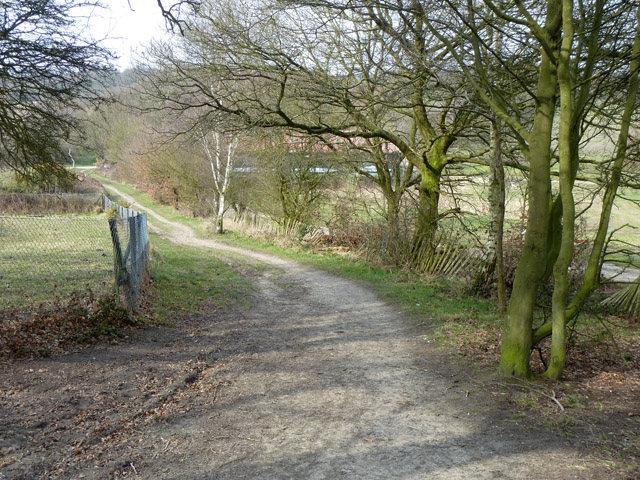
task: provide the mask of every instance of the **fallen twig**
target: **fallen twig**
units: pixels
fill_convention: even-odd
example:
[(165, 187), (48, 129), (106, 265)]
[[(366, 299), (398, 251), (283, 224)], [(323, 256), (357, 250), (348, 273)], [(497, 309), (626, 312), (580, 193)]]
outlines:
[(551, 392), (551, 395), (539, 389), (534, 388), (529, 385), (524, 384), (519, 382), (520, 379), (516, 377), (510, 377), (514, 380), (516, 380), (516, 382), (510, 384), (497, 382), (497, 385), (509, 387), (507, 386), (516, 386), (521, 387), (533, 392), (537, 393), (550, 399), (558, 406), (560, 410), (564, 412), (564, 407), (556, 397), (554, 391)]

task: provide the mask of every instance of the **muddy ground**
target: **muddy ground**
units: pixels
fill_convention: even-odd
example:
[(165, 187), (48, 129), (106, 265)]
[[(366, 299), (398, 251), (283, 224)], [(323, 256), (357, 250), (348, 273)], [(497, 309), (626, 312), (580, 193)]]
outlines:
[(459, 362), (435, 346), (427, 329), (417, 327), (393, 306), (382, 302), (362, 285), (286, 260), (197, 239), (184, 227), (173, 225), (167, 234), (172, 240), (218, 250), (222, 256), (230, 254), (269, 264), (267, 269), (252, 269), (257, 289), (250, 308), (221, 311), (213, 307), (205, 313), (177, 319), (175, 325), (138, 331), (126, 341), (46, 359), (14, 361), (0, 366), (0, 479), (21, 478), (103, 479), (108, 478), (181, 479), (323, 479), (327, 478), (398, 479), (602, 479), (609, 473), (598, 459), (579, 449), (576, 442), (524, 421), (510, 409), (506, 393), (487, 372)]

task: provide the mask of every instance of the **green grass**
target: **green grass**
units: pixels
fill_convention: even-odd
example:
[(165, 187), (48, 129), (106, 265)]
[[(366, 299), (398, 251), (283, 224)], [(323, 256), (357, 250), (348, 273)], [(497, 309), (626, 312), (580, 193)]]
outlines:
[(94, 166), (96, 163), (96, 154), (84, 151), (79, 154), (75, 160), (75, 166), (77, 167)]
[(7, 168), (3, 168), (5, 169), (0, 169), (0, 191), (6, 191), (13, 192), (18, 190), (18, 187), (15, 178), (14, 172)]
[(640, 192), (628, 189), (620, 190), (620, 195), (616, 198), (612, 212), (612, 219), (610, 223), (610, 229), (617, 228), (621, 228), (614, 235), (614, 249), (622, 247), (622, 244), (616, 242), (627, 243), (624, 247), (630, 253), (615, 253), (607, 255), (606, 261), (627, 265), (630, 264), (636, 268), (640, 267), (640, 255), (638, 255), (637, 249), (640, 244), (640, 232), (638, 220), (640, 216), (640, 208), (638, 204), (640, 201)]
[(251, 280), (238, 274), (228, 265), (205, 249), (177, 245), (152, 234), (150, 240), (153, 247), (152, 251), (151, 274), (153, 280), (154, 296), (152, 311), (155, 318), (170, 323), (175, 316), (199, 311), (213, 307), (230, 308), (240, 305), (248, 307), (253, 289)]
[[(620, 229), (613, 236), (614, 241), (611, 246), (612, 251), (621, 247), (621, 243), (625, 243), (629, 254), (613, 253), (607, 255), (604, 261), (640, 267), (640, 256), (637, 249), (640, 244), (640, 231), (638, 221), (640, 214), (640, 191), (620, 188), (612, 210), (609, 229)], [(465, 210), (478, 210), (478, 215), (465, 215), (465, 222), (480, 238), (484, 237), (489, 220), (488, 215), (488, 203), (482, 199), (487, 197), (488, 185), (479, 185), (463, 184), (453, 187), (459, 198), (469, 202)], [(580, 236), (592, 241), (599, 223), (602, 206), (602, 194), (596, 195), (591, 205), (593, 186), (579, 181), (574, 188), (574, 194), (577, 203), (575, 211), (579, 212), (588, 207), (585, 213), (579, 218)], [(507, 185), (506, 223), (512, 223), (522, 230), (521, 205), (523, 198), (520, 188), (527, 182), (522, 172), (506, 168), (507, 177), (512, 179)], [(465, 174), (485, 172), (484, 177), (488, 177), (488, 167), (467, 166), (456, 170), (455, 174)], [(593, 171), (582, 171), (582, 175), (600, 177)], [(557, 177), (552, 177), (554, 193), (557, 193)], [(443, 194), (443, 199), (447, 199), (449, 194)]]
[(110, 293), (113, 289), (113, 267), (112, 246), (106, 215), (77, 217), (69, 216), (15, 217), (0, 217), (0, 280), (2, 287), (0, 298), (0, 304), (6, 308), (23, 308), (30, 305), (53, 300), (57, 297), (64, 297), (75, 291), (83, 291), (89, 288), (96, 294)]
[[(154, 200), (146, 194), (128, 185), (90, 171), (88, 175), (98, 180), (107, 186), (111, 185), (120, 191), (134, 198), (136, 203), (131, 206), (135, 210), (137, 204), (151, 209), (169, 221), (182, 223), (192, 228), (198, 236), (203, 237), (208, 236), (207, 229), (207, 223), (206, 219), (190, 217), (182, 214), (170, 206), (162, 204)], [(154, 218), (149, 218), (149, 221), (160, 228), (165, 225)], [(115, 201), (120, 200), (112, 194), (109, 196)]]

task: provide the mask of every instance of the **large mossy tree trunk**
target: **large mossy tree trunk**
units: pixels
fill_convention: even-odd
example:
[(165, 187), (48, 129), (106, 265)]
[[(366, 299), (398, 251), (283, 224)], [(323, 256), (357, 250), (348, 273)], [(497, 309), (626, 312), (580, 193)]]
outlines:
[[(595, 79), (593, 73), (601, 52), (600, 37), (606, 0), (596, 0), (593, 14), (588, 16), (582, 12), (582, 18), (576, 23), (578, 31), (589, 32), (586, 56), (579, 55), (584, 45), (578, 42), (577, 46), (578, 52), (575, 56), (571, 69), (574, 85), (580, 86), (572, 89), (574, 100), (571, 123), (570, 138), (571, 169), (572, 175), (571, 179), (572, 185), (575, 181), (579, 166), (579, 149), (584, 131), (583, 125), (585, 117), (590, 110), (589, 103), (593, 100), (594, 94), (592, 87)], [(562, 237), (562, 220), (563, 216), (561, 195), (557, 195), (553, 203), (549, 221), (548, 248), (545, 279), (551, 275), (561, 247)]]
[[(503, 328), (500, 369), (504, 374), (527, 378), (531, 377), (530, 361), (533, 315), (537, 295), (545, 269), (551, 184), (550, 179), (550, 151), (557, 90), (557, 70), (546, 51), (542, 48), (537, 90), (536, 94), (537, 100), (533, 126), (529, 140), (529, 148), (526, 155), (530, 165), (529, 190), (529, 208), (523, 250), (516, 269), (513, 287)], [(557, 50), (561, 29), (561, 0), (549, 0), (547, 6), (547, 15), (544, 30), (553, 47)]]
[(399, 235), (400, 231), (400, 206), (401, 198), (398, 192), (383, 187), (381, 188), (384, 198), (385, 219), (387, 223), (387, 227), (390, 235), (395, 236)]
[(560, 247), (553, 269), (554, 287), (552, 298), (552, 318), (553, 330), (551, 348), (550, 363), (544, 375), (554, 379), (559, 379), (564, 371), (566, 356), (566, 303), (568, 288), (568, 270), (572, 260), (574, 250), (575, 204), (573, 194), (574, 174), (572, 170), (572, 141), (573, 99), (572, 94), (573, 84), (569, 70), (570, 60), (572, 51), (574, 30), (573, 21), (573, 0), (562, 0), (563, 30), (562, 44), (558, 57), (558, 81), (560, 92), (559, 169), (559, 186), (562, 209), (562, 231)]
[(420, 183), (418, 187), (419, 192), (416, 225), (412, 248), (412, 261), (416, 267), (433, 256), (436, 247), (435, 240), (438, 227), (439, 213), (438, 207), (440, 194), (440, 173), (427, 170), (422, 172)]

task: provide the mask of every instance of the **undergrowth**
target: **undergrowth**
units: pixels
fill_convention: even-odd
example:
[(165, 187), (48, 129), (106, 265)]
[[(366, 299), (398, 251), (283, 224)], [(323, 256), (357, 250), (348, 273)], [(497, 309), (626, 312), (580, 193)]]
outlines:
[(12, 310), (0, 312), (0, 357), (43, 356), (66, 350), (75, 345), (94, 343), (100, 339), (120, 337), (124, 334), (125, 329), (140, 324), (139, 320), (130, 316), (126, 309), (122, 308), (114, 297), (109, 295), (97, 297), (89, 290), (85, 292), (74, 292), (65, 299), (59, 298), (53, 302), (40, 304), (34, 311)]

